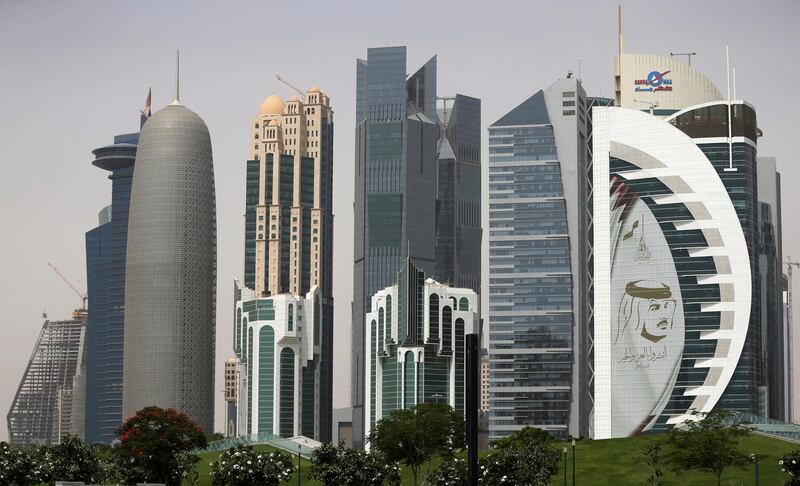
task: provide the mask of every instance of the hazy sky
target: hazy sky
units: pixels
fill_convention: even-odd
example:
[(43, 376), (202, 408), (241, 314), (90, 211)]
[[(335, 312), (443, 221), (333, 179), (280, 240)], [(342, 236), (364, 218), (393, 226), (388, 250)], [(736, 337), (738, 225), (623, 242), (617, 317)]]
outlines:
[[(286, 98), (294, 93), (275, 79), (277, 73), (304, 89), (316, 83), (330, 98), (335, 112), (334, 179), (335, 242), (334, 247), (335, 347), (334, 406), (349, 406), (349, 330), (352, 283), (353, 162), (356, 57), (365, 57), (367, 47), (408, 45), (409, 73), (437, 53), (439, 94), (463, 93), (483, 99), (483, 162), (487, 161), (486, 127), (535, 92), (577, 67), (577, 57), (582, 59), (582, 80), (589, 95), (612, 95), (612, 62), (616, 52), (616, 2), (494, 1), (341, 1), (299, 2), (139, 1), (135, 2), (0, 0), (0, 221), (0, 429), (0, 441), (7, 438), (5, 417), (39, 331), (43, 308), (52, 319), (66, 318), (81, 301), (45, 264), (49, 260), (82, 288), (86, 283), (84, 233), (97, 225), (97, 212), (110, 202), (111, 185), (106, 172), (91, 165), (91, 149), (111, 143), (114, 135), (138, 130), (138, 111), (152, 85), (154, 112), (172, 98), (175, 48), (181, 48), (181, 101), (205, 119), (212, 137), (218, 207), (217, 428), (223, 423), (222, 362), (232, 355), (232, 279), (242, 275), (245, 162), (249, 141), (249, 123), (263, 99), (274, 91)], [(792, 184), (800, 175), (797, 157), (796, 94), (793, 80), (800, 79), (800, 51), (795, 22), (800, 16), (800, 1), (673, 1), (665, 2), (622, 2), (626, 51), (660, 53), (696, 51), (693, 65), (713, 79), (724, 93), (724, 45), (728, 42), (737, 72), (737, 95), (754, 104), (764, 136), (759, 142), (759, 155), (775, 155), (783, 175), (784, 255), (800, 255), (800, 231), (792, 210), (800, 205), (800, 194)]]

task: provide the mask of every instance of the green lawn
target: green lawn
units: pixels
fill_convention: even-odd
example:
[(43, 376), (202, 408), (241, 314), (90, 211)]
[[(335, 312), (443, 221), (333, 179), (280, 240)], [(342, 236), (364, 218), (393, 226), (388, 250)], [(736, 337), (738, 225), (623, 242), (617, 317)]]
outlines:
[[(664, 436), (644, 436), (635, 438), (598, 441), (586, 440), (578, 441), (576, 448), (576, 483), (583, 486), (608, 486), (647, 485), (646, 480), (648, 473), (646, 465), (637, 463), (643, 446), (651, 442), (664, 439)], [(748, 453), (756, 453), (767, 456), (760, 460), (760, 486), (782, 486), (788, 476), (780, 471), (777, 461), (780, 456), (789, 451), (800, 448), (800, 445), (753, 434), (743, 441), (742, 449)], [(712, 475), (693, 472), (679, 473), (667, 470), (660, 484), (679, 486), (706, 486), (715, 484)], [(729, 470), (723, 476), (722, 484), (726, 486), (754, 485), (754, 471), (752, 465), (746, 470)], [(210, 486), (210, 462), (218, 457), (220, 452), (203, 454), (198, 467), (202, 486)], [(305, 486), (320, 485), (320, 483), (306, 478), (311, 464), (305, 460), (301, 460), (301, 484)], [(409, 468), (404, 467), (402, 473), (404, 486), (412, 485), (411, 472)], [(569, 447), (567, 484), (572, 485), (572, 466), (571, 447)], [(563, 470), (554, 479), (553, 486), (563, 485), (564, 475)], [(296, 485), (298, 480), (296, 473), (285, 485)], [(267, 446), (256, 446), (256, 449), (269, 451), (274, 450)], [(433, 471), (438, 461), (434, 461), (431, 468)], [(425, 471), (424, 466), (421, 472), (422, 477)]]

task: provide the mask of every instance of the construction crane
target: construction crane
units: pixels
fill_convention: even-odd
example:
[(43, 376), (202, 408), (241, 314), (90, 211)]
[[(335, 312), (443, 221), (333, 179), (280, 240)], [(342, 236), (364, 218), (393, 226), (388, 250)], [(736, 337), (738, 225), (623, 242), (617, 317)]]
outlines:
[(678, 53), (674, 53), (670, 52), (670, 56), (674, 57), (675, 56), (687, 56), (688, 60), (688, 65), (691, 66), (691, 57), (697, 55), (697, 53), (695, 52)]
[(82, 305), (81, 309), (87, 309), (87, 304), (88, 296), (86, 292), (82, 292), (77, 289), (55, 266), (49, 262), (45, 263), (80, 297), (82, 301)]
[(281, 82), (302, 96), (304, 95), (303, 91), (298, 88), (285, 79), (281, 77), (282, 76), (276, 74), (276, 78)]
[(787, 270), (787, 337), (789, 377), (788, 383), (789, 387), (788, 393), (790, 401), (789, 417), (789, 421), (795, 423), (800, 419), (800, 404), (796, 403), (793, 396), (795, 392), (795, 368), (797, 364), (795, 361), (797, 357), (794, 352), (795, 340), (793, 325), (793, 294), (792, 290), (793, 268), (800, 268), (800, 262), (794, 261), (788, 255), (783, 263)]
[(442, 124), (444, 129), (448, 128), (447, 127), (448, 116), (448, 112), (447, 101), (453, 101), (456, 99), (455, 96), (437, 96), (436, 99), (443, 101), (443, 117)]

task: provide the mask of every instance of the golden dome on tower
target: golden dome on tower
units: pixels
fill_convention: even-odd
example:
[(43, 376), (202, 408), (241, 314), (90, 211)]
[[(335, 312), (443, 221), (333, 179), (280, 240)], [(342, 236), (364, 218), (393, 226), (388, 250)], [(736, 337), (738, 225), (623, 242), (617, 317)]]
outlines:
[(260, 107), (259, 114), (262, 115), (279, 115), (284, 113), (284, 102), (278, 95), (273, 93), (263, 101)]

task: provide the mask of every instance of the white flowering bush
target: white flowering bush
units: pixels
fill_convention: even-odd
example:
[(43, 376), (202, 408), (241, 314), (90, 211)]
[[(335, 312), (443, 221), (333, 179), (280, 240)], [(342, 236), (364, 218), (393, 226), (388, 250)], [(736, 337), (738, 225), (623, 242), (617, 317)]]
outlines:
[(59, 444), (48, 447), (41, 447), (32, 457), (35, 463), (34, 473), (39, 482), (52, 483), (59, 481), (66, 481), (83, 482), (92, 484), (100, 481), (101, 470), (99, 462), (92, 449), (85, 444), (79, 437), (69, 435), (62, 438)]
[(560, 459), (560, 452), (549, 444), (538, 443), (522, 448), (513, 447), (499, 450), (479, 460), (478, 483), (482, 486), (497, 486), (516, 485), (547, 486), (558, 471), (558, 466)]
[(439, 466), (432, 474), (428, 476), (426, 484), (433, 486), (460, 486), (467, 484), (468, 472), (468, 466), (466, 460), (455, 457), (445, 457)]
[(253, 485), (268, 486), (276, 486), (280, 483), (289, 479), (295, 470), (295, 466), (290, 455), (282, 452), (263, 452), (255, 451), (252, 446), (239, 445), (226, 451), (215, 461), (211, 462), (212, 485), (217, 486), (249, 486)]
[(375, 451), (368, 452), (361, 450), (345, 448), (342, 444), (334, 446), (330, 443), (325, 443), (314, 450), (311, 459), (312, 467), (309, 477), (321, 482), (326, 486), (399, 486), (401, 482), (399, 463), (392, 461), (388, 461), (384, 455)]
[(14, 447), (5, 442), (0, 442), (0, 485), (4, 486), (9, 485), (26, 486), (38, 483), (39, 479), (35, 470), (35, 465), (30, 453), (26, 450)]
[(778, 461), (781, 470), (789, 475), (789, 481), (785, 484), (793, 486), (800, 486), (800, 449), (791, 452), (781, 457)]

